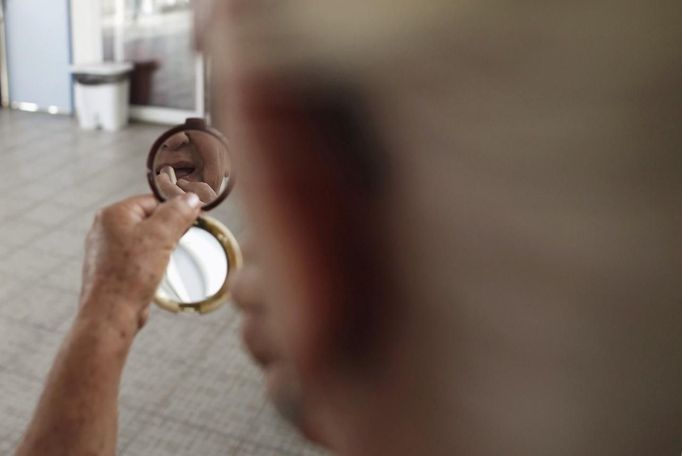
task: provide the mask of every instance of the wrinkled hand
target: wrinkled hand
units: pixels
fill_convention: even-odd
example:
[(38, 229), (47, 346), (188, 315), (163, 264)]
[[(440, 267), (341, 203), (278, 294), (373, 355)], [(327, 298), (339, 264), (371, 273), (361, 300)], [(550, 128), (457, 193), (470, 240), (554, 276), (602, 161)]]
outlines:
[(118, 325), (133, 325), (135, 331), (144, 324), (152, 298), (165, 272), (170, 256), (178, 241), (199, 215), (201, 203), (196, 194), (189, 193), (160, 204), (152, 195), (129, 198), (99, 211), (86, 240), (80, 315)]

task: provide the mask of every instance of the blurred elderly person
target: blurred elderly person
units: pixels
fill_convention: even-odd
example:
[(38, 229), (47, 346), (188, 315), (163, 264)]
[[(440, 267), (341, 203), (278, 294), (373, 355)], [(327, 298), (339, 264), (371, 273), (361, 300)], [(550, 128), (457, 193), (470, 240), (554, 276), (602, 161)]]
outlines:
[[(606, 455), (679, 454), (682, 434), (682, 157), (681, 100), (682, 60), (679, 0), (631, 3), (603, 0), (588, 2), (455, 2), (451, 0), (234, 1), (203, 4), (200, 44), (216, 62), (215, 115), (232, 139), (255, 240), (247, 266), (233, 284), (238, 304), (245, 314), (244, 338), (255, 359), (263, 365), (271, 399), (305, 434), (342, 455)], [(124, 359), (141, 319), (118, 319), (119, 311), (142, 316), (170, 252), (151, 260), (136, 250), (121, 258), (111, 246), (148, 238), (155, 218), (178, 225), (163, 237), (168, 250), (194, 214), (185, 201), (171, 201), (184, 216), (171, 219), (166, 204), (140, 212), (136, 203), (106, 209), (95, 226), (88, 252), (99, 252), (99, 260), (86, 267), (82, 310), (57, 362), (19, 455), (45, 454), (44, 448), (60, 448), (64, 454), (113, 454), (116, 434), (115, 395)], [(141, 279), (118, 274), (136, 286), (123, 292), (99, 272), (134, 267), (149, 272)], [(114, 230), (115, 213), (138, 212), (135, 229)], [(94, 335), (91, 328), (117, 328), (111, 337)], [(82, 348), (85, 340), (101, 340), (101, 351)], [(113, 350), (121, 360), (112, 367), (103, 355)]]

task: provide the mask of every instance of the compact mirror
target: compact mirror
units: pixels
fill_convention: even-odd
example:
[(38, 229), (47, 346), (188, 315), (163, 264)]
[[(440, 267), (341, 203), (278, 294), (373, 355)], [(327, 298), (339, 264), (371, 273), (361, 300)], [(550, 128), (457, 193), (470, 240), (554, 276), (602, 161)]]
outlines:
[(173, 128), (160, 137), (153, 146), (148, 161), (148, 178), (155, 194), (161, 201), (189, 192), (196, 193), (204, 204), (204, 211), (219, 205), (230, 192), (232, 185), (232, 164), (226, 142), (220, 133), (208, 127), (203, 119), (188, 119), (185, 124)]
[[(234, 176), (227, 142), (218, 131), (209, 127), (203, 119), (188, 119), (184, 124), (172, 128), (161, 136), (152, 146), (147, 162), (147, 177), (153, 192), (158, 199), (163, 201), (188, 192), (197, 193), (203, 204), (203, 210), (207, 211), (216, 207), (228, 196), (234, 184)], [(240, 248), (231, 232), (220, 222), (203, 214), (181, 239), (172, 254), (164, 277), (154, 297), (154, 302), (163, 308), (172, 312), (191, 312), (206, 313), (216, 309), (229, 300), (228, 279), (230, 274), (241, 267), (242, 259)]]

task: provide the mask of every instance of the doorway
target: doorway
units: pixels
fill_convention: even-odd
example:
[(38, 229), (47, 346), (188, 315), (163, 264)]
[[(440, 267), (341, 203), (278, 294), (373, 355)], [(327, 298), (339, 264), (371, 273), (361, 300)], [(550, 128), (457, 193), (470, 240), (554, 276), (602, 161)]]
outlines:
[(192, 42), (193, 18), (189, 0), (101, 0), (103, 44), (103, 56), (105, 61), (132, 62), (135, 68), (131, 79), (131, 117), (139, 120), (163, 123), (182, 123), (186, 117), (203, 117), (205, 113), (204, 95), (205, 75), (203, 57), (194, 50)]

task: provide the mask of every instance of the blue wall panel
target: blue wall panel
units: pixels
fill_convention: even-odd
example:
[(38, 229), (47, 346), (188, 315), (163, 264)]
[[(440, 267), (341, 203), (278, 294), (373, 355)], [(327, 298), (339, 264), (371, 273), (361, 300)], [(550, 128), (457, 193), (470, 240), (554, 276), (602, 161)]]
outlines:
[(69, 0), (5, 0), (8, 69), (11, 101), (33, 103), (44, 109), (55, 106), (61, 111), (72, 112), (71, 79), (69, 69), (71, 59), (70, 52), (70, 39)]

